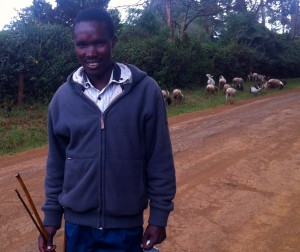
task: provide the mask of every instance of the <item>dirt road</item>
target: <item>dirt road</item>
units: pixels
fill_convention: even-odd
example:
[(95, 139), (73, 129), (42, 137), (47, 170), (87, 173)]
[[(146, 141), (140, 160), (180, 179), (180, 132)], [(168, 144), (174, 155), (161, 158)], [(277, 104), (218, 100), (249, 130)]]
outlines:
[[(169, 123), (177, 173), (177, 193), (175, 201), (175, 211), (171, 214), (168, 229), (168, 237), (164, 244), (158, 246), (162, 252), (221, 252), (225, 251), (236, 252), (253, 252), (262, 251), (279, 252), (300, 251), (300, 90), (296, 91), (282, 92), (278, 95), (237, 102), (232, 105), (225, 105), (215, 109), (171, 118)], [(16, 196), (14, 189), (21, 189), (14, 175), (20, 172), (37, 207), (42, 204), (44, 167), (47, 149), (40, 149), (0, 159), (0, 252), (36, 251), (36, 241), (37, 231)], [(57, 235), (56, 243), (61, 251), (62, 245), (62, 230)]]

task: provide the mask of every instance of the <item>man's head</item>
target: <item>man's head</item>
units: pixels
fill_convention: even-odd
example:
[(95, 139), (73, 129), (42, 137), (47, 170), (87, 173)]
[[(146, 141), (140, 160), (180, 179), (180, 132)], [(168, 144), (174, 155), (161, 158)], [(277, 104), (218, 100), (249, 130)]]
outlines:
[(111, 38), (115, 37), (115, 33), (113, 21), (110, 15), (104, 9), (96, 8), (88, 8), (80, 11), (75, 18), (73, 24), (73, 35), (74, 33), (74, 28), (76, 25), (77, 24), (81, 22), (88, 22), (93, 21), (103, 23), (107, 24), (106, 25), (107, 31)]
[(114, 30), (113, 22), (110, 15), (105, 10), (97, 8), (89, 8), (80, 11), (74, 20), (73, 29), (73, 37), (75, 44), (75, 52), (78, 59), (84, 68), (91, 81), (95, 83), (100, 82), (109, 78), (113, 67), (112, 50), (115, 45), (116, 41)]

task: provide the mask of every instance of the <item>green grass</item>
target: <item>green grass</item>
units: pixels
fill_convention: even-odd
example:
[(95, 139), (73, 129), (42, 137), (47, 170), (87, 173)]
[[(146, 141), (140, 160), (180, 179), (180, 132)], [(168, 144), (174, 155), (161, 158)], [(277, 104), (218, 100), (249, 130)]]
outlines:
[[(47, 145), (47, 105), (35, 104), (37, 105), (20, 108), (15, 107), (10, 111), (6, 111), (8, 110), (0, 107), (0, 156), (12, 154)], [(194, 112), (216, 107), (226, 103), (224, 94), (220, 91), (214, 95), (206, 94), (204, 87), (192, 89), (182, 89), (184, 96), (183, 104), (177, 105), (171, 104), (167, 109), (168, 117), (172, 117), (180, 114)], [(283, 90), (271, 90), (265, 91), (257, 96), (267, 96), (275, 93), (298, 88), (300, 90), (300, 78), (295, 79), (289, 79), (287, 84)], [(236, 96), (235, 100), (250, 99), (257, 99), (254, 95), (249, 93), (250, 85), (252, 83), (245, 83), (245, 92), (238, 92)]]
[(35, 148), (43, 146), (47, 144), (47, 107), (44, 105), (37, 105), (33, 106), (20, 108), (15, 107), (10, 111), (2, 108), (0, 111), (0, 155), (4, 155), (16, 153)]
[[(207, 109), (216, 107), (220, 105), (226, 104), (225, 94), (219, 91), (217, 94), (207, 94), (205, 91), (205, 87), (201, 87), (193, 89), (182, 89), (184, 97), (182, 104), (176, 105), (172, 102), (167, 108), (168, 116), (171, 117), (184, 113), (188, 113)], [(281, 90), (276, 89), (272, 90), (267, 90), (263, 91), (256, 96), (256, 98), (254, 94), (250, 94), (250, 86), (254, 83), (249, 82), (244, 84), (244, 91), (238, 91), (235, 98), (235, 101), (247, 99), (255, 99), (258, 97), (270, 95), (279, 92), (283, 92), (293, 89), (300, 88), (300, 78), (296, 78), (294, 79), (289, 79), (287, 85)]]

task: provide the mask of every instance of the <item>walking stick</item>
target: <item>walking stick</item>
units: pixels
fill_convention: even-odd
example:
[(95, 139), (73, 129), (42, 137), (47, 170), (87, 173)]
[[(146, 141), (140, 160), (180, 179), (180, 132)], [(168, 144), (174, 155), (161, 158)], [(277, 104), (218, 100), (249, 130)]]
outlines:
[(29, 209), (23, 199), (19, 193), (17, 189), (15, 189), (15, 193), (16, 192), (18, 197), (22, 203), (27, 212), (34, 223), (39, 232), (45, 241), (46, 239), (47, 241), (47, 236), (45, 236), (45, 235), (34, 218), (31, 213)]
[[(49, 240), (48, 239), (47, 236), (47, 232), (43, 224), (35, 206), (29, 193), (26, 186), (23, 181), (19, 173), (15, 176), (17, 178), (27, 198), (35, 216), (36, 220), (33, 217), (28, 207), (17, 190), (15, 190), (18, 196), (27, 212), (34, 223), (39, 232), (45, 241)], [(46, 250), (46, 251), (50, 251), (55, 252), (55, 250), (56, 246), (54, 245), (48, 248), (48, 246)]]
[(44, 238), (45, 236), (47, 241), (47, 233), (44, 227), (40, 217), (38, 213), (30, 195), (21, 177), (19, 173), (16, 176), (16, 177), (21, 185), (21, 186), (23, 189), (27, 198), (36, 218), (40, 228), (41, 228), (43, 235)]

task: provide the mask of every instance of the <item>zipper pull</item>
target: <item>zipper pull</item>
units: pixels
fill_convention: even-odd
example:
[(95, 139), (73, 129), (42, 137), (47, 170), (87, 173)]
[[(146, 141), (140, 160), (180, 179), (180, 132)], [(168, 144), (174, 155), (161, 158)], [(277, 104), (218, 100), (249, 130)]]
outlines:
[(104, 129), (104, 118), (105, 117), (101, 116), (100, 121), (100, 126), (101, 130)]

